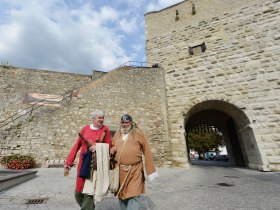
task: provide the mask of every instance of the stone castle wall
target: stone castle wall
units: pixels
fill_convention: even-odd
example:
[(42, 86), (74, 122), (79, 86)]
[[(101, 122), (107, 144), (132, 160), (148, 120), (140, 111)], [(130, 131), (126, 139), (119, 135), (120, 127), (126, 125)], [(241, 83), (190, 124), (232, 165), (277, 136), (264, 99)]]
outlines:
[(58, 72), (47, 71), (12, 67), (6, 68), (0, 67), (0, 93), (1, 97), (0, 104), (0, 121), (1, 121), (12, 115), (17, 113), (18, 110), (23, 110), (31, 105), (23, 103), (26, 93), (38, 93), (45, 94), (62, 95), (68, 91), (77, 87), (81, 86), (85, 83), (91, 81), (91, 75), (87, 75), (73, 74)]
[[(1, 132), (0, 138), (1, 142), (1, 155), (7, 154), (18, 153), (24, 154), (26, 153), (33, 154), (39, 164), (43, 164), (49, 160), (64, 160), (78, 137), (77, 133), (81, 130), (84, 125), (91, 123), (90, 112), (97, 108), (105, 111), (106, 114), (105, 121), (111, 130), (116, 130), (119, 126), (120, 116), (125, 113), (130, 113), (140, 128), (142, 128), (149, 138), (157, 165), (170, 165), (171, 163), (168, 158), (170, 155), (167, 129), (165, 128), (167, 124), (165, 107), (161, 105), (166, 102), (164, 87), (163, 75), (160, 68), (135, 68), (125, 67), (110, 72), (87, 84), (78, 90), (74, 96), (63, 101), (60, 107), (56, 108), (43, 106), (33, 112), (32, 116), (28, 116), (17, 121), (12, 125), (8, 125)], [(55, 86), (68, 78), (81, 80), (77, 83), (88, 82), (89, 78), (85, 76), (80, 78), (71, 74), (67, 75), (49, 72), (49, 77), (42, 81), (30, 80), (30, 84), (35, 81), (43, 84), (36, 86), (36, 92), (45, 91), (45, 83), (49, 84), (47, 93), (54, 94), (59, 94), (62, 89)], [(15, 88), (21, 85), (14, 76), (14, 80), (9, 76), (7, 76), (7, 70), (2, 70), (2, 74), (1, 81), (8, 81), (8, 77)], [(15, 92), (15, 100), (21, 107), (21, 98), (24, 92)], [(34, 74), (33, 70), (25, 71), (22, 77)], [(42, 72), (43, 76), (47, 72)], [(19, 68), (18, 71), (23, 72)]]
[[(164, 69), (167, 93), (167, 102), (169, 117), (170, 138), (172, 149), (173, 160), (178, 166), (188, 162), (185, 150), (186, 145), (184, 135), (184, 117), (192, 107), (202, 102), (214, 100), (227, 102), (242, 110), (252, 123), (248, 126), (253, 130), (263, 163), (270, 170), (280, 170), (280, 96), (280, 66), (279, 62), (280, 50), (280, 14), (279, 10), (280, 4), (279, 0), (262, 1), (258, 0), (241, 1), (211, 0), (195, 0), (196, 12), (195, 16), (191, 14), (191, 1), (185, 1), (160, 11), (146, 14), (146, 44), (147, 62), (160, 64)], [(204, 42), (206, 46), (206, 52), (189, 54), (189, 48)], [(176, 9), (179, 14), (179, 19), (175, 20)], [(243, 141), (246, 142), (246, 134)]]
[[(176, 31), (181, 28), (182, 30), (187, 29), (189, 34), (193, 34), (201, 31), (196, 31), (194, 27), (197, 25), (203, 27), (204, 21), (211, 21), (211, 19), (215, 17), (219, 17), (228, 23), (235, 22), (235, 19), (231, 19), (231, 13), (239, 14), (239, 16), (250, 15), (255, 15), (254, 11), (250, 10), (250, 14), (243, 14), (242, 10), (240, 13), (240, 8), (253, 7), (258, 5), (256, 4), (263, 2), (263, 0), (238, 0), (234, 1), (230, 0), (196, 0), (194, 1), (186, 0), (174, 5), (160, 11), (150, 12), (145, 15), (146, 31), (146, 39), (148, 40), (161, 34), (170, 34), (176, 30)], [(195, 6), (195, 15), (192, 15), (192, 1)], [(178, 12), (178, 21), (175, 20), (176, 14), (176, 9)], [(191, 27), (186, 29), (186, 25), (187, 26)], [(268, 6), (264, 6), (264, 10)], [(215, 28), (215, 25), (210, 24)], [(161, 41), (167, 41), (166, 39)]]
[[(40, 165), (49, 160), (64, 160), (75, 141), (78, 133), (85, 124), (91, 123), (90, 112), (96, 108), (104, 110), (106, 114), (106, 123), (112, 131), (118, 129), (120, 116), (125, 113), (131, 114), (136, 122), (147, 134), (158, 166), (188, 166), (185, 135), (185, 121), (198, 110), (218, 108), (234, 119), (244, 147), (250, 148), (245, 151), (250, 167), (262, 170), (280, 170), (280, 140), (279, 71), (280, 40), (279, 17), (279, 0), (262, 1), (258, 0), (196, 0), (195, 2), (196, 15), (191, 15), (192, 1), (184, 1), (160, 11), (146, 14), (146, 46), (148, 63), (158, 63), (161, 68), (135, 68), (125, 67), (106, 73), (94, 71), (93, 75), (83, 75), (16, 68), (0, 69), (1, 100), (0, 101), (1, 121), (30, 105), (22, 103), (26, 92), (60, 95), (78, 86), (83, 85), (72, 97), (64, 100), (59, 107), (43, 106), (22, 117), (0, 130), (0, 155), (16, 153), (33, 154)], [(189, 48), (205, 42), (206, 52), (194, 51), (194, 55), (189, 55)], [(178, 9), (178, 19), (174, 19)]]

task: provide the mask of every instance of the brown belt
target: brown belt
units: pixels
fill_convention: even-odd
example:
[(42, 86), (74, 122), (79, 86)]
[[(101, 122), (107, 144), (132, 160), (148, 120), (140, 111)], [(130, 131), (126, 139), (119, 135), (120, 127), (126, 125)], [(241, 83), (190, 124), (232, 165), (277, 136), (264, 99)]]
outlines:
[(126, 172), (127, 172), (126, 176), (119, 189), (117, 195), (118, 198), (119, 194), (121, 191), (130, 173), (131, 169), (131, 167), (140, 163), (142, 161), (140, 161), (138, 162), (137, 163), (128, 165), (120, 164), (120, 168), (121, 168)]
[(117, 196), (118, 197), (120, 192), (121, 192), (122, 189), (130, 173), (131, 169), (131, 165), (120, 165), (120, 166), (123, 170), (127, 172), (127, 174), (118, 191)]

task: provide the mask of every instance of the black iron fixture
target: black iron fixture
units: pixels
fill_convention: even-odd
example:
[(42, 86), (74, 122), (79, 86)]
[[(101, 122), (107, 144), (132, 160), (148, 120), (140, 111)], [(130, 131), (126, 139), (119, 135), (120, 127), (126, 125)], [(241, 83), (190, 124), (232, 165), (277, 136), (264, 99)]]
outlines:
[(195, 5), (192, 1), (192, 15), (195, 15), (196, 13)]
[(179, 19), (179, 14), (178, 10), (176, 10), (176, 14), (175, 19), (177, 22)]
[(153, 64), (152, 63), (152, 67), (157, 68), (155, 67), (159, 67), (159, 64), (157, 63)]
[(197, 45), (191, 46), (189, 46), (189, 54), (192, 55), (197, 54), (195, 53), (205, 52), (206, 48), (206, 46), (205, 42), (202, 43)]

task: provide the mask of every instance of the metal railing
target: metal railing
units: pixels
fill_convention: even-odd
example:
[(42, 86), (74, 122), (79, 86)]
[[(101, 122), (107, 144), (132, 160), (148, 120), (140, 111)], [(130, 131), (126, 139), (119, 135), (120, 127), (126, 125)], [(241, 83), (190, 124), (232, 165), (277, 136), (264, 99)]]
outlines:
[(153, 64), (147, 63), (148, 62), (133, 61), (129, 61), (125, 63), (124, 63), (117, 67), (111, 70), (111, 71), (117, 69), (124, 67), (141, 67), (145, 68), (158, 67), (158, 64), (157, 63)]
[[(30, 117), (32, 115), (33, 111), (45, 105), (47, 101), (47, 99), (43, 99), (33, 104), (22, 110), (21, 110), (17, 113), (10, 116), (6, 119), (0, 122), (0, 128), (2, 128), (10, 123), (11, 123), (20, 118), (30, 113)], [(111, 71), (124, 67), (158, 67), (158, 64), (150, 64), (146, 62), (133, 61), (129, 61), (125, 63), (111, 70)], [(62, 99), (56, 102), (57, 104), (61, 104), (61, 102), (69, 98), (71, 100), (75, 91), (83, 87), (89, 83), (93, 81), (91, 80), (82, 85), (75, 88), (63, 94), (58, 96), (57, 99), (62, 98)]]
[[(40, 100), (24, 109), (10, 116), (4, 120), (0, 122), (0, 128), (2, 128), (7, 125), (20, 118), (30, 113), (30, 117), (31, 116), (33, 111), (48, 103), (46, 98), (41, 100)], [(58, 99), (62, 98), (62, 99), (51, 104), (61, 104), (61, 102), (69, 98), (71, 100), (73, 96), (75, 91), (79, 89), (89, 83), (93, 81), (91, 80), (82, 85), (75, 88), (71, 90), (64, 93), (65, 94), (60, 95), (52, 99)]]

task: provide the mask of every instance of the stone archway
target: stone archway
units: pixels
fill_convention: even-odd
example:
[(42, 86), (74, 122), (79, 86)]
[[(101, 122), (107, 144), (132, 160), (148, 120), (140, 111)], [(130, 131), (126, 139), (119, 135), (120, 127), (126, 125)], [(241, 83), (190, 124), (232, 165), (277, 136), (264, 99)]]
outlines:
[(236, 166), (244, 166), (250, 168), (257, 169), (261, 170), (263, 163), (261, 155), (252, 129), (250, 126), (250, 121), (242, 109), (237, 107), (230, 103), (220, 100), (207, 100), (199, 103), (195, 105), (189, 110), (185, 116), (185, 120), (184, 124), (186, 133), (192, 127), (200, 123), (205, 123), (210, 124), (214, 126), (220, 130), (223, 134), (225, 139), (225, 143), (228, 151), (228, 154), (231, 160), (231, 165)]

